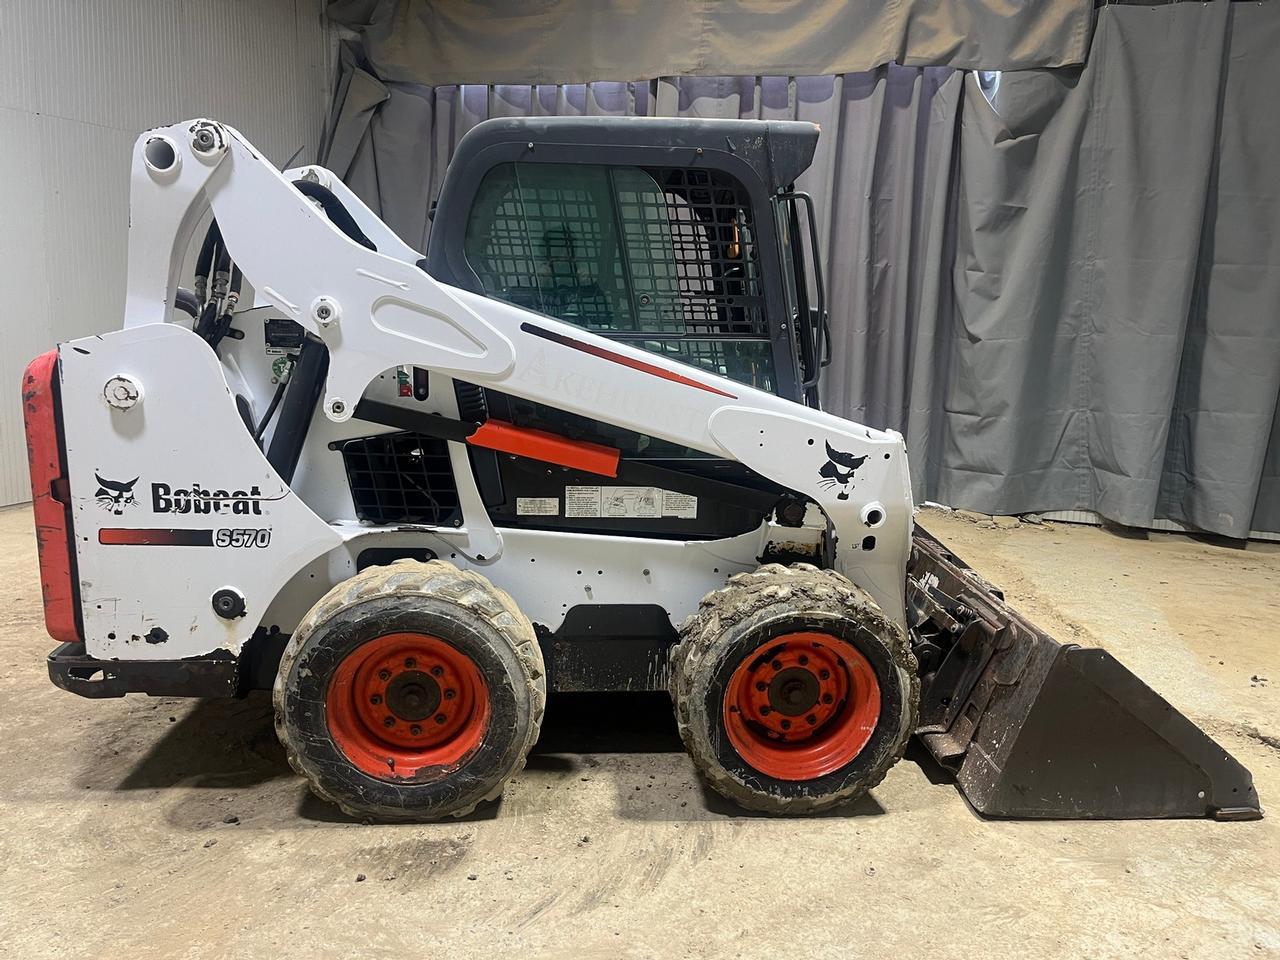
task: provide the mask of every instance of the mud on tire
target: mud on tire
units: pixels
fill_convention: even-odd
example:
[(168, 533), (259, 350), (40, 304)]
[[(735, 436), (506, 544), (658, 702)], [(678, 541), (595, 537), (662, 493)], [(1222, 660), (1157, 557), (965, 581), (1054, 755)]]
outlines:
[[(509, 778), (519, 771), (538, 736), (546, 699), (544, 662), (531, 623), (508, 596), (483, 577), (441, 561), (400, 560), (386, 567), (371, 567), (333, 588), (308, 612), (284, 651), (273, 689), (276, 731), (294, 770), (306, 778), (313, 792), (355, 818), (389, 821), (428, 821), (470, 813), (479, 803), (499, 796)], [(385, 743), (378, 724), (350, 716), (368, 702), (382, 704), (384, 697), (410, 718), (378, 714), (387, 726)], [(471, 738), (441, 762), (441, 753), (420, 750), (426, 737), (450, 734), (454, 727)], [(394, 672), (367, 652), (385, 647), (396, 657), (395, 637), (404, 637), (423, 663), (401, 656)], [(350, 702), (337, 699), (339, 688), (354, 690)], [(353, 723), (360, 751), (351, 746)], [(369, 710), (390, 710), (386, 704)]]
[[(770, 563), (753, 572), (732, 577), (726, 587), (708, 594), (680, 629), (681, 640), (672, 650), (670, 687), (680, 735), (699, 772), (715, 790), (746, 809), (777, 814), (806, 814), (824, 811), (854, 799), (875, 787), (902, 755), (916, 724), (919, 686), (915, 660), (903, 631), (884, 616), (870, 596), (838, 573), (801, 563), (790, 567)], [(878, 700), (853, 748), (856, 754), (833, 770), (818, 766), (820, 773), (800, 779), (767, 775), (748, 762), (729, 734), (730, 711), (743, 669), (754, 667), (763, 672), (743, 696), (754, 697), (769, 676), (780, 676), (769, 668), (786, 667), (777, 660), (768, 663), (773, 639), (816, 634), (833, 638), (832, 647), (853, 652), (867, 678), (873, 673)], [(803, 713), (792, 718), (802, 728), (807, 718)], [(774, 730), (785, 741), (789, 734)]]

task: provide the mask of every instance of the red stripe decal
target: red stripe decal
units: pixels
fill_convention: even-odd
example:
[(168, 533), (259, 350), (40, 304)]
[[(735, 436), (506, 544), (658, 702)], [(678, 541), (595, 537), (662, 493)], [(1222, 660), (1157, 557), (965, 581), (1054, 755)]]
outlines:
[(673, 382), (703, 390), (733, 400), (738, 399), (735, 395), (653, 364), (616, 353), (605, 348), (600, 347), (524, 323), (520, 328), (525, 332), (606, 360)]
[(100, 528), (98, 542), (105, 545), (149, 545), (172, 546), (214, 546), (213, 530), (174, 529), (169, 528)]
[(616, 477), (620, 453), (619, 449), (585, 441), (571, 440), (549, 432), (517, 426), (497, 420), (487, 420), (465, 439), (468, 444), (610, 477)]

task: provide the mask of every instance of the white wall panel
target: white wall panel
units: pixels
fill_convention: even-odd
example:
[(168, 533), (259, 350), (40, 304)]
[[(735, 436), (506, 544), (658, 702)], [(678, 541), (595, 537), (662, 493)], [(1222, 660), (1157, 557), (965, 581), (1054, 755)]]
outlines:
[(117, 328), (122, 325), (128, 220), (129, 153), (136, 136), (147, 128), (201, 115), (223, 120), (240, 129), (277, 164), (305, 145), (301, 160), (312, 160), (320, 138), (328, 99), (328, 43), (319, 0), (0, 0), (0, 305), (0, 505), (30, 499), (18, 386), (27, 361), (60, 341)]

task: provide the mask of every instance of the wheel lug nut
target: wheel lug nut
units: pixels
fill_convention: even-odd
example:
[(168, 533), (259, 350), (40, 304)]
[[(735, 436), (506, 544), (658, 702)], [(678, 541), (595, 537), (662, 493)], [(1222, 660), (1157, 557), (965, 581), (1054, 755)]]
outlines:
[(785, 730), (789, 730), (791, 726), (790, 720), (785, 719), (781, 721), (780, 726)]
[(827, 693), (822, 696), (822, 703), (830, 705), (833, 701), (833, 694)]
[(755, 685), (756, 690), (760, 692), (764, 692), (767, 688), (767, 684), (762, 681), (758, 681)]
[(435, 716), (435, 722), (438, 724), (443, 724), (447, 721), (446, 715), (442, 713)]
[(370, 697), (370, 701), (373, 705), (377, 705), (381, 704), (382, 700), (381, 695), (375, 694)]
[(446, 689), (444, 692), (444, 698), (450, 700), (454, 699), (456, 696), (456, 691), (452, 689)]
[(378, 675), (380, 680), (385, 681), (390, 680), (391, 674), (389, 670), (384, 669), (380, 670)]
[(420, 725), (415, 724), (410, 727), (410, 733), (414, 736), (418, 736), (422, 734), (422, 729)]
[(782, 665), (780, 660), (774, 659), (770, 664), (773, 670), (777, 671), (782, 669)]
[(383, 720), (384, 727), (390, 728), (395, 726), (395, 721), (393, 717), (388, 716)]
[(799, 655), (798, 661), (800, 665), (807, 665), (809, 661), (807, 655)]
[(435, 677), (439, 677), (442, 676), (444, 671), (442, 667), (438, 665), (431, 667), (430, 673)]
[(822, 669), (819, 673), (819, 678), (824, 681), (830, 679), (830, 671), (827, 669)]
[(405, 658), (404, 665), (407, 669), (413, 669), (416, 665), (416, 661), (413, 657)]
[(762, 716), (767, 715), (771, 712), (771, 708), (767, 706), (760, 706), (760, 713)]
[(811, 714), (806, 717), (807, 724), (811, 725), (816, 725), (817, 720), (816, 715)]

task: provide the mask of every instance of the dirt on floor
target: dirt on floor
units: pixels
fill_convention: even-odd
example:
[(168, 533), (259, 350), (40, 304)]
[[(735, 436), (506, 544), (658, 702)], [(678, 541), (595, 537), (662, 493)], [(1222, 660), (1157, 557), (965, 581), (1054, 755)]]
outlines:
[[(502, 801), (463, 821), (420, 826), (362, 826), (313, 799), (284, 762), (264, 695), (241, 701), (82, 700), (51, 686), (43, 660), (52, 644), (44, 634), (29, 511), (0, 510), (0, 956), (43, 957), (519, 956), (532, 957), (1045, 957), (1280, 957), (1280, 818), (1251, 822), (991, 822), (977, 818), (954, 788), (909, 753), (872, 795), (838, 814), (809, 820), (744, 816), (700, 787), (661, 697), (552, 698), (542, 744)], [(1058, 639), (1105, 646), (1252, 770), (1263, 805), (1280, 806), (1280, 547), (1259, 544), (1244, 550), (1164, 534), (1137, 541), (1090, 527), (1024, 524), (1006, 530), (929, 511), (920, 520)]]

